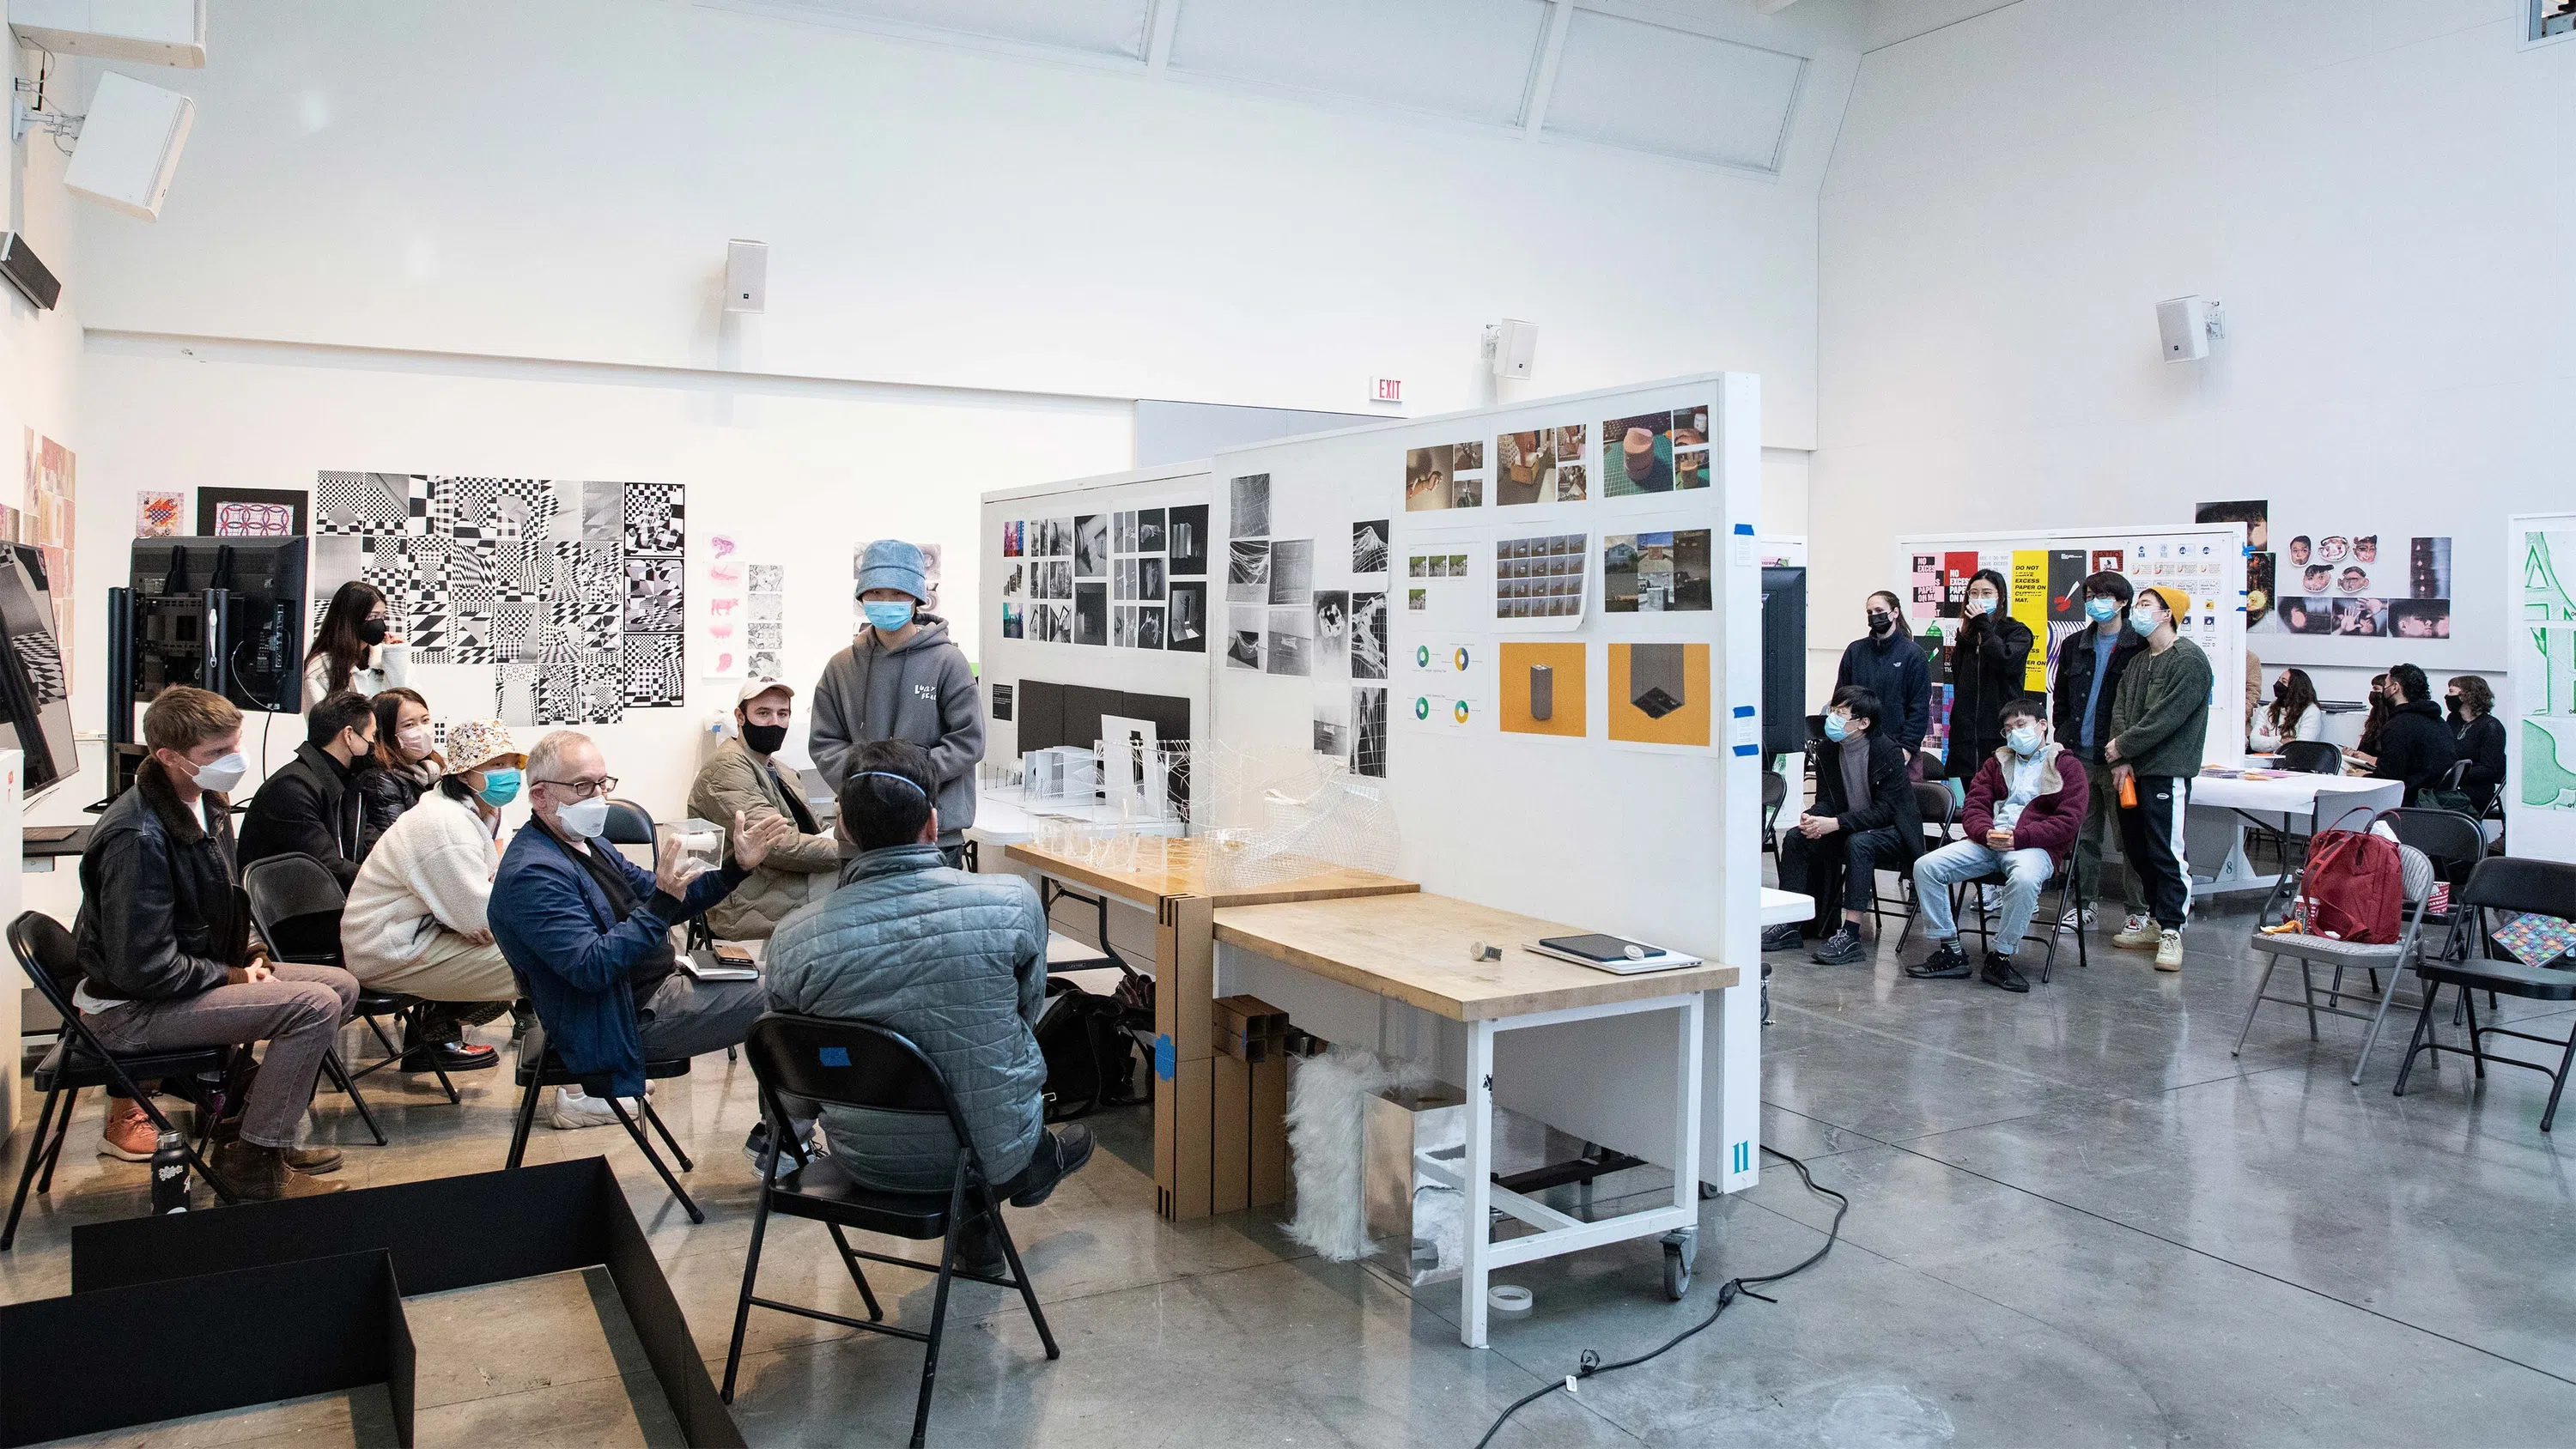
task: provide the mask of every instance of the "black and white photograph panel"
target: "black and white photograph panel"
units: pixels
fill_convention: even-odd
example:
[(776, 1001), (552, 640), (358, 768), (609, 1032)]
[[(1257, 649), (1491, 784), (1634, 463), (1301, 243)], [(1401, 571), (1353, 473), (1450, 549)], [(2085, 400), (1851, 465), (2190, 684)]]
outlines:
[(1133, 647), (1151, 650), (1165, 649), (1165, 608), (1151, 605), (1142, 605), (1133, 609), (1136, 616)]
[(1311, 603), (1314, 572), (1314, 541), (1310, 539), (1273, 540), (1270, 549), (1269, 603), (1275, 606), (1303, 606)]
[(1230, 480), (1229, 489), (1230, 512), (1229, 525), (1230, 537), (1236, 540), (1267, 537), (1271, 530), (1271, 478), (1266, 473), (1236, 477)]
[(1105, 515), (1084, 515), (1074, 519), (1074, 574), (1077, 578), (1097, 579), (1106, 577), (1106, 564), (1109, 557), (1108, 540), (1109, 518)]
[(1310, 605), (1271, 607), (1267, 612), (1267, 655), (1264, 661), (1265, 672), (1275, 675), (1309, 676), (1312, 672), (1314, 618)]
[(1173, 581), (1170, 588), (1167, 648), (1174, 651), (1203, 653), (1206, 648), (1207, 626), (1207, 586), (1204, 581)]
[(1149, 601), (1162, 600), (1165, 595), (1165, 560), (1159, 557), (1147, 556), (1135, 561), (1139, 569), (1138, 586), (1134, 596), (1140, 600)]
[(1381, 519), (1353, 523), (1352, 528), (1351, 572), (1356, 575), (1380, 574), (1387, 571), (1389, 551), (1389, 520)]
[(1314, 673), (1322, 677), (1347, 677), (1349, 669), (1350, 641), (1350, 595), (1347, 591), (1327, 590), (1314, 593), (1312, 634), (1316, 661)]
[(1167, 550), (1171, 574), (1178, 576), (1203, 576), (1208, 572), (1209, 554), (1209, 506), (1201, 504), (1175, 507), (1168, 510)]
[(1166, 520), (1165, 509), (1140, 510), (1136, 514), (1136, 550), (1143, 553), (1161, 553), (1166, 548)]
[(1236, 539), (1230, 542), (1230, 564), (1226, 597), (1230, 602), (1257, 604), (1265, 603), (1269, 600), (1271, 574), (1270, 545), (1267, 540)]
[(1104, 645), (1108, 644), (1107, 589), (1104, 583), (1089, 582), (1076, 584), (1074, 610), (1074, 643), (1086, 645)]
[(1240, 605), (1229, 607), (1229, 631), (1225, 654), (1226, 662), (1229, 667), (1258, 671), (1262, 668), (1263, 607), (1255, 605)]
[(1382, 686), (1359, 686), (1352, 689), (1352, 744), (1351, 765), (1354, 774), (1381, 779), (1386, 775), (1387, 705), (1388, 688)]
[(1350, 670), (1353, 678), (1382, 680), (1388, 678), (1388, 595), (1383, 592), (1354, 592), (1350, 597)]

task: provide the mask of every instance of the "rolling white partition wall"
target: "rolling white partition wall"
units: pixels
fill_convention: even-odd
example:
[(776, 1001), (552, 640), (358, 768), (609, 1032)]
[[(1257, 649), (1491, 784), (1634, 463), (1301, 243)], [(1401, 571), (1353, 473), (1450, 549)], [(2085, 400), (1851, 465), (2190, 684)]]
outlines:
[(2495, 709), (2507, 732), (2507, 773), (2503, 791), (2510, 854), (2576, 863), (2576, 513), (2520, 514), (2508, 520), (2506, 557), (2510, 571), (2505, 583), (2509, 678)]
[[(1744, 969), (1707, 1015), (1701, 1176), (1732, 1192), (1758, 1178), (1759, 380), (1748, 374), (1716, 374), (1263, 444), (1218, 454), (1212, 476), (1221, 561), (1211, 565), (1214, 738), (1255, 754), (1323, 745), (1377, 780), (1402, 832), (1397, 872), (1433, 892), (1640, 939)], [(1502, 1104), (1584, 1138), (1669, 1166), (1673, 1083), (1669, 1024), (1631, 1017), (1507, 1033), (1498, 1044), (1496, 1090)], [(1459, 1026), (1220, 946), (1220, 988), (1271, 999), (1321, 1035), (1423, 1060), (1451, 1082), (1465, 1069)]]

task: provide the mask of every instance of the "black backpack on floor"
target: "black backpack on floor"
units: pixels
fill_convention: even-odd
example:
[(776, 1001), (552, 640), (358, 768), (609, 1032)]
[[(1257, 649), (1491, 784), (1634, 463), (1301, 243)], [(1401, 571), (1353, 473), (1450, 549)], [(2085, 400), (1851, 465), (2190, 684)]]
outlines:
[[(1137, 1044), (1127, 1028), (1137, 1009), (1124, 1001), (1126, 988), (1116, 997), (1096, 995), (1058, 977), (1047, 982), (1047, 1003), (1033, 1031), (1048, 1068), (1044, 1093), (1046, 1121), (1070, 1121), (1105, 1106), (1134, 1105), (1148, 1099), (1136, 1093)], [(1152, 989), (1142, 978), (1132, 978), (1128, 985)], [(1143, 1017), (1150, 1027), (1151, 1009), (1148, 996)]]

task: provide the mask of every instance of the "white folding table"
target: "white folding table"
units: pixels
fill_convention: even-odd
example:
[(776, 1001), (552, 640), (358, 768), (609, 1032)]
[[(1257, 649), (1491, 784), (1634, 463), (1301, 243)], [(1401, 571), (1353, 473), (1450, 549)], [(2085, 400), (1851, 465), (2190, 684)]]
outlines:
[(2278, 888), (2282, 875), (2255, 873), (2242, 848), (2248, 823), (2287, 833), (2291, 818), (2305, 818), (2328, 829), (2347, 821), (2364, 825), (2375, 813), (2402, 803), (2403, 782), (2354, 776), (2266, 772), (2268, 779), (2204, 774), (2192, 780), (2186, 822), (2187, 853), (2192, 861), (2216, 860), (2220, 863), (2209, 876), (2193, 875), (2193, 896)]
[[(1471, 1348), (1487, 1342), (1487, 1287), (1493, 1269), (1641, 1237), (1698, 1229), (1705, 995), (1737, 984), (1737, 968), (1714, 965), (1624, 977), (1522, 949), (1541, 937), (1583, 934), (1581, 929), (1425, 893), (1228, 907), (1213, 913), (1215, 941), (1462, 1023), (1466, 1027), (1465, 1094), (1468, 1116), (1463, 1158), (1456, 1167), (1419, 1153), (1417, 1171), (1464, 1194), (1460, 1337)], [(1492, 1182), (1495, 1040), (1506, 1032), (1651, 1012), (1675, 1013), (1673, 1183), (1670, 1204), (1586, 1222)], [(1496, 1209), (1536, 1231), (1494, 1241), (1488, 1224)], [(1501, 960), (1471, 960), (1475, 941), (1501, 946)], [(1615, 1073), (1622, 1063), (1599, 1062), (1596, 1072)]]

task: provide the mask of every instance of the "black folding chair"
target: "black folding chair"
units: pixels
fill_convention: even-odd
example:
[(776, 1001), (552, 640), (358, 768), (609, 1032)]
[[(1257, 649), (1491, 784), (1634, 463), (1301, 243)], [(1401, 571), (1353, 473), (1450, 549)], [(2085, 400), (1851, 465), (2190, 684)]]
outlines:
[[(1945, 782), (1923, 781), (1912, 785), (1925, 838), (1916, 851), (1916, 858), (1951, 842), (1959, 805)], [(1897, 947), (1904, 947), (1919, 911), (1910, 863), (1905, 868), (1881, 867), (1898, 875), (1902, 922)], [(1885, 915), (1891, 913), (1879, 894), (1873, 874), (1870, 914), (1882, 930)]]
[[(2339, 775), (2344, 771), (2340, 747), (2320, 741), (2294, 741), (2284, 742), (2279, 754), (2279, 768), (2292, 773)], [(2289, 871), (2294, 847), (2304, 848), (2306, 837), (2296, 835), (2289, 829), (2286, 816), (2277, 824), (2259, 816), (2238, 812), (2246, 827), (2256, 839), (2269, 841), (2284, 871)]]
[[(2458, 893), (2486, 852), (2483, 833), (2475, 817), (2455, 811), (2421, 807), (2406, 807), (2384, 811), (2379, 818), (2390, 826), (2400, 841), (2422, 853), (2434, 867), (2435, 879)], [(2447, 959), (2466, 955), (2469, 914), (2454, 907), (2450, 911), (2427, 913), (2426, 927), (2439, 927), (2445, 935), (2438, 956)]]
[[(755, 1306), (923, 1343), (926, 1351), (910, 1442), (917, 1449), (924, 1443), (952, 1281), (959, 1278), (1019, 1290), (1050, 1361), (1061, 1356), (1000, 1210), (994, 1188), (957, 1101), (937, 1066), (907, 1038), (873, 1023), (770, 1013), (754, 1023), (746, 1043), (771, 1143), (787, 1143), (801, 1165), (783, 1179), (764, 1173), (727, 1362), (722, 1396), (731, 1403), (750, 1309)], [(826, 1158), (812, 1161), (797, 1144), (780, 1096), (782, 1092), (827, 1105), (946, 1117), (960, 1147), (954, 1177), (946, 1193), (880, 1193), (853, 1183)], [(767, 1223), (773, 1211), (825, 1222), (871, 1316), (861, 1320), (755, 1296), (756, 1277)], [(845, 1227), (912, 1240), (942, 1242), (930, 1323), (926, 1332), (886, 1324), (859, 1260), (917, 1269), (921, 1263), (850, 1247)], [(970, 1208), (979, 1208), (1002, 1247), (1011, 1275), (1002, 1279), (966, 1271), (957, 1266), (958, 1236), (972, 1219)]]
[(1777, 855), (1776, 818), (1785, 804), (1788, 793), (1787, 778), (1776, 770), (1766, 770), (1763, 777), (1761, 816), (1761, 851)]
[[(705, 1215), (677, 1179), (622, 1100), (610, 1090), (607, 1075), (572, 1072), (548, 1043), (542, 1021), (530, 1027), (520, 1041), (516, 1080), (522, 1091), (504, 1169), (521, 1167), (543, 1088), (580, 1085), (586, 1094), (601, 1097), (693, 1222), (704, 1224)], [(637, 1097), (642, 1119), (659, 1133), (682, 1172), (693, 1171), (694, 1164), (652, 1106), (649, 1097)], [(690, 1075), (692, 1065), (686, 1057), (645, 1061), (644, 1075), (648, 1082)]]
[[(2060, 939), (2072, 933), (2078, 950), (2079, 965), (2089, 969), (2089, 948), (2077, 914), (2069, 924), (2070, 905), (2077, 905), (2073, 897), (2073, 858), (2071, 852), (2065, 861), (2057, 863), (2049, 881), (2043, 884), (2032, 919), (2021, 940), (2045, 943), (2040, 984), (2049, 984)], [(1984, 901), (1983, 887), (2000, 890), (2008, 884), (2008, 873), (1998, 870), (1960, 883), (1953, 888), (1953, 918), (1957, 919), (1970, 890), (1977, 890), (1976, 922), (1982, 948), (1991, 950), (1991, 909)], [(2047, 935), (2035, 934), (2045, 922)], [(2056, 893), (2053, 905), (2050, 900), (2051, 892)]]
[[(336, 877), (318, 859), (300, 852), (255, 860), (243, 870), (242, 885), (254, 921), (272, 956), (283, 961), (344, 966), (339, 932), (346, 897)], [(388, 1054), (351, 1074), (335, 1046), (325, 1057), (324, 1072), (348, 1094), (380, 1146), (387, 1142), (355, 1082), (402, 1061), (403, 1051), (383, 1027), (380, 1017), (393, 1017), (412, 1040), (426, 1040), (418, 1027), (429, 1003), (404, 994), (372, 990), (362, 985), (352, 1009)], [(462, 1101), (454, 1085), (432, 1057), (432, 1069), (452, 1106)]]
[[(2539, 1128), (2549, 1133), (2571, 1066), (2576, 1064), (2576, 1028), (2564, 1040), (2476, 1022), (2473, 992), (2480, 990), (2545, 1001), (2576, 1001), (2576, 970), (2527, 964), (2501, 952), (2489, 931), (2488, 912), (2525, 912), (2576, 920), (2576, 865), (2528, 858), (2488, 857), (2475, 867), (2465, 888), (2452, 892), (2453, 910), (2470, 912), (2479, 952), (2459, 961), (2418, 960), (2415, 971), (2425, 984), (2424, 1001), (2406, 1059), (2395, 1084), (2394, 1095), (2403, 1096), (2416, 1053), (2442, 1050), (2433, 1020), (2442, 985), (2458, 986), (2467, 1021), (2469, 1052), (2480, 1080), (2489, 1061), (2534, 1069), (2551, 1078), (2552, 1086)], [(2496, 1034), (2561, 1048), (2561, 1062), (2553, 1069), (2544, 1062), (2485, 1052), (2481, 1037)]]
[[(142, 1106), (160, 1132), (177, 1130), (138, 1082), (145, 1079), (222, 1080), (231, 1060), (231, 1047), (207, 1047), (155, 1053), (113, 1053), (104, 1047), (83, 1020), (72, 998), (81, 978), (76, 946), (69, 932), (50, 916), (31, 911), (21, 914), (8, 928), (9, 947), (26, 975), (64, 1024), (59, 1036), (33, 1073), (33, 1085), (48, 1095), (29, 1144), (5, 1226), (0, 1228), (0, 1253), (10, 1248), (31, 1188), (47, 1194), (81, 1090), (110, 1085)], [(192, 1166), (227, 1204), (237, 1199), (229, 1184), (209, 1166), (202, 1152), (218, 1112), (202, 1106), (197, 1115), (198, 1139), (186, 1147)]]

